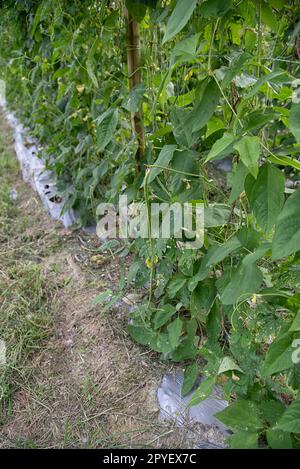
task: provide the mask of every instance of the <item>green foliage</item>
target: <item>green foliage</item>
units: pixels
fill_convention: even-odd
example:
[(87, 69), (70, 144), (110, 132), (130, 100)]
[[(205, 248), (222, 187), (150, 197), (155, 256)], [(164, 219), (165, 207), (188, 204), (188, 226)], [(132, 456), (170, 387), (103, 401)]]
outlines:
[[(160, 2), (141, 0), (107, 2), (54, 0), (17, 2), (17, 9), (9, 2), (1, 7), (0, 73), (6, 79), (8, 103), (43, 145), (43, 154), (63, 185), (74, 184), (74, 193), (68, 202), (81, 217), (82, 225), (94, 218), (99, 201), (115, 202), (120, 193), (126, 193), (132, 202), (204, 202), (205, 226), (204, 246), (195, 250), (183, 250), (175, 238), (129, 241), (124, 251), (136, 257), (128, 275), (128, 286), (142, 287), (150, 279), (149, 296), (132, 314), (128, 331), (135, 341), (175, 362), (185, 362), (183, 396), (195, 387), (199, 372), (205, 376), (189, 404), (198, 404), (211, 393), (215, 384), (222, 384), (224, 394), (231, 404), (217, 417), (234, 431), (229, 444), (234, 448), (281, 447), (299, 447), (299, 364), (293, 362), (294, 341), (299, 339), (300, 232), (299, 145), (299, 7), (296, 2), (276, 0), (258, 1), (225, 2), (217, 0)], [(143, 84), (129, 92), (126, 59), (126, 35), (123, 8), (125, 4), (140, 23)], [(130, 128), (130, 113), (138, 111), (142, 104), (147, 146), (137, 175), (134, 163), (138, 143)], [(123, 285), (116, 291), (101, 295), (97, 301), (106, 303), (105, 310), (121, 297)], [(232, 167), (226, 179), (216, 168), (228, 162)]]

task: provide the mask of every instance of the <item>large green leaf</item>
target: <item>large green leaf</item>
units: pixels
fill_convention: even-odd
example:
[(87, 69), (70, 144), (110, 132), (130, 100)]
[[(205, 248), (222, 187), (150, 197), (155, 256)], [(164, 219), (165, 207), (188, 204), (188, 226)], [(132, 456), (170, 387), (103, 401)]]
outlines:
[(190, 115), (191, 111), (185, 108), (172, 107), (170, 114), (171, 118), (171, 122), (173, 126), (173, 133), (176, 141), (179, 145), (191, 147), (197, 140), (199, 136), (193, 133), (190, 125), (187, 119)]
[(230, 64), (230, 66), (224, 77), (222, 81), (222, 87), (225, 88), (230, 84), (233, 79), (240, 71), (245, 63), (251, 56), (248, 52), (238, 52), (233, 58)]
[(263, 423), (259, 415), (259, 411), (257, 407), (254, 402), (249, 401), (245, 400), (241, 400), (232, 404), (220, 412), (215, 415), (218, 419), (226, 425), (233, 430), (242, 430), (240, 431), (257, 430), (263, 428)]
[(165, 305), (159, 308), (156, 313), (155, 312), (153, 323), (154, 321), (154, 328), (157, 329), (159, 328), (168, 322), (171, 317), (176, 313), (176, 309), (173, 305), (167, 304), (165, 304)]
[(300, 171), (300, 162), (295, 158), (291, 158), (287, 156), (281, 155), (277, 155), (273, 154), (268, 156), (268, 160), (276, 164), (283, 166), (289, 166), (296, 169), (296, 170)]
[(290, 114), (289, 123), (289, 127), (291, 131), (295, 137), (297, 141), (300, 141), (300, 102), (296, 103), (293, 103), (291, 107)]
[(272, 249), (272, 256), (274, 260), (286, 257), (294, 253), (300, 249), (300, 188), (298, 188), (287, 200), (277, 220), (274, 235)]
[(207, 0), (201, 5), (199, 10), (201, 15), (205, 18), (211, 18), (209, 17), (215, 18), (223, 16), (227, 11), (231, 8), (232, 4), (231, 0)]
[(249, 169), (240, 161), (237, 165), (231, 179), (231, 191), (230, 195), (229, 200), (228, 199), (229, 204), (233, 204), (235, 201), (243, 191), (244, 189), (244, 185), (246, 177), (249, 172)]
[(235, 237), (231, 237), (227, 242), (222, 245), (217, 245), (211, 246), (208, 250), (206, 254), (203, 258), (199, 269), (195, 276), (191, 279), (189, 283), (189, 287), (190, 291), (194, 290), (198, 283), (206, 278), (211, 268), (223, 260), (229, 255), (233, 252), (241, 247), (241, 242)]
[(290, 333), (286, 333), (274, 341), (270, 347), (267, 353), (262, 369), (262, 375), (266, 377), (275, 373), (291, 368), (293, 365), (292, 356), (293, 350), (292, 345), (293, 339), (293, 335)]
[(228, 371), (235, 370), (242, 372), (243, 372), (242, 370), (233, 359), (233, 358), (227, 356), (222, 359), (222, 360), (219, 367), (218, 374), (219, 375)]
[(284, 79), (288, 80), (288, 77), (286, 71), (282, 70), (277, 70), (273, 72), (270, 72), (259, 78), (251, 89), (245, 96), (245, 98), (250, 98), (256, 95), (262, 86), (266, 83), (275, 81), (280, 78), (284, 80)]
[(251, 430), (253, 431), (239, 431), (233, 434), (229, 439), (230, 448), (233, 449), (254, 449), (258, 448), (258, 433), (259, 432)]
[(226, 286), (221, 296), (221, 302), (225, 305), (231, 305), (239, 302), (244, 300), (249, 297), (254, 293), (258, 291), (263, 279), (262, 271), (257, 267), (255, 263), (252, 263), (247, 266), (242, 262), (236, 270), (233, 275), (230, 281)]
[(277, 429), (282, 430), (286, 432), (290, 432), (300, 434), (300, 394), (298, 394), (298, 396), (296, 400), (290, 405), (278, 422)]
[(292, 449), (293, 447), (293, 443), (290, 434), (281, 430), (275, 430), (271, 428), (267, 430), (266, 434), (268, 445), (273, 449)]
[(147, 177), (147, 181), (149, 184), (162, 172), (164, 167), (167, 168), (174, 155), (174, 153), (177, 147), (176, 145), (165, 145), (162, 149), (157, 159), (154, 164), (154, 166), (158, 166), (150, 169), (150, 173)]
[(273, 31), (277, 33), (278, 29), (278, 22), (276, 17), (273, 13), (271, 8), (270, 7), (266, 2), (262, 2), (261, 5), (261, 15), (262, 21), (266, 23)]
[(246, 115), (243, 119), (243, 125), (241, 129), (243, 132), (252, 130), (253, 129), (257, 129), (263, 126), (268, 123), (273, 122), (271, 121), (277, 118), (279, 114), (274, 111), (267, 108), (268, 109), (258, 109)]
[(205, 163), (212, 160), (219, 159), (221, 158), (219, 157), (225, 157), (229, 154), (233, 147), (233, 143), (237, 140), (237, 137), (232, 134), (225, 132), (221, 139), (217, 140), (212, 147), (205, 161)]
[(247, 197), (251, 208), (259, 225), (264, 231), (269, 232), (273, 227), (284, 203), (285, 178), (283, 173), (273, 165), (267, 163), (260, 167), (258, 176), (256, 181), (251, 174), (246, 178), (245, 187)]
[[(184, 39), (181, 41), (176, 43), (174, 47), (171, 52), (170, 63), (171, 68), (175, 63), (180, 63), (197, 59), (197, 47), (199, 40), (200, 34), (198, 33)], [(176, 96), (176, 103), (178, 100)]]
[(256, 263), (266, 252), (270, 247), (269, 243), (264, 243), (253, 253), (249, 254), (243, 258), (236, 270), (233, 273), (229, 282), (225, 287), (221, 295), (221, 300), (223, 304), (228, 305), (234, 304), (240, 301), (242, 301), (249, 297), (254, 293), (258, 291), (263, 279), (262, 271), (257, 267)]
[(184, 396), (188, 394), (192, 389), (199, 375), (199, 370), (198, 366), (196, 362), (195, 362), (185, 368), (184, 373), (184, 379), (181, 392), (182, 396)]
[(191, 296), (190, 308), (192, 317), (197, 318), (200, 322), (205, 323), (206, 317), (209, 313), (214, 302), (216, 295), (215, 283), (214, 279), (207, 278), (196, 287)]
[(128, 327), (128, 331), (131, 337), (139, 343), (143, 345), (150, 345), (151, 340), (155, 337), (155, 333), (150, 329), (146, 328), (145, 326), (139, 325), (129, 325)]
[(204, 380), (200, 385), (193, 395), (191, 399), (188, 404), (189, 407), (191, 407), (198, 404), (209, 397), (212, 394), (214, 387), (216, 379), (215, 377), (209, 377)]
[(239, 142), (234, 145), (234, 147), (238, 152), (243, 163), (249, 170), (252, 175), (256, 178), (258, 173), (258, 161), (260, 154), (260, 138), (253, 136), (244, 136)]
[(168, 332), (169, 340), (171, 347), (174, 349), (178, 346), (180, 337), (182, 332), (183, 325), (183, 321), (178, 317), (176, 319), (169, 324), (167, 328)]
[(97, 121), (97, 146), (98, 150), (103, 151), (106, 147), (111, 141), (114, 137), (114, 133), (116, 129), (118, 121), (118, 111), (115, 109), (109, 109), (108, 111), (104, 112), (101, 116), (97, 118), (96, 123)]
[(210, 228), (220, 226), (222, 226), (228, 223), (228, 221), (230, 214), (230, 206), (224, 204), (212, 203), (207, 207), (204, 207), (204, 218), (205, 228)]
[(136, 21), (141, 22), (145, 16), (145, 15), (147, 11), (147, 7), (155, 8), (157, 3), (157, 0), (126, 0), (126, 6), (128, 10)]
[(197, 4), (198, 0), (189, 0), (187, 3), (186, 0), (177, 0), (176, 5), (168, 21), (165, 33), (162, 44), (166, 43), (182, 30), (187, 23), (191, 16)]
[(173, 276), (169, 282), (168, 285), (167, 289), (168, 295), (171, 299), (175, 297), (177, 293), (185, 284), (187, 280), (187, 278), (181, 274), (177, 274)]
[(290, 331), (300, 331), (300, 310), (299, 310), (290, 328)]
[(192, 132), (197, 132), (203, 128), (207, 123), (212, 116), (219, 102), (220, 97), (221, 93), (217, 84), (214, 79), (210, 79), (202, 91), (200, 99), (196, 103), (194, 108), (191, 112), (187, 119), (186, 124), (189, 125)]

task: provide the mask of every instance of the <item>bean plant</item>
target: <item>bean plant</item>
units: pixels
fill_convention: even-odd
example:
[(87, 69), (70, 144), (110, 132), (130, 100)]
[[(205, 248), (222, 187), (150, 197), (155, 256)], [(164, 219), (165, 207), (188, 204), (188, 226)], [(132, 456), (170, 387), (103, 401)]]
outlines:
[[(116, 203), (120, 194), (127, 195), (129, 202), (204, 203), (206, 223), (203, 248), (181, 250), (176, 239), (137, 239), (128, 241), (122, 253), (130, 253), (132, 260), (126, 284), (139, 288), (148, 285), (149, 294), (131, 314), (129, 333), (137, 342), (161, 355), (163, 359), (182, 363), (184, 368), (183, 396), (194, 390), (200, 372), (205, 378), (192, 395), (189, 405), (196, 405), (209, 396), (216, 385), (220, 385), (230, 405), (216, 416), (233, 431), (229, 440), (231, 448), (300, 448), (300, 442), (300, 176), (300, 6), (297, 0), (31, 0), (0, 0), (0, 76), (6, 83), (8, 105), (39, 141), (48, 168), (55, 172), (60, 190), (73, 186), (65, 207), (75, 209), (83, 226), (94, 220), (99, 202)], [(110, 307), (122, 294), (122, 285), (105, 307)], [(218, 169), (226, 163), (230, 170), (225, 174)]]

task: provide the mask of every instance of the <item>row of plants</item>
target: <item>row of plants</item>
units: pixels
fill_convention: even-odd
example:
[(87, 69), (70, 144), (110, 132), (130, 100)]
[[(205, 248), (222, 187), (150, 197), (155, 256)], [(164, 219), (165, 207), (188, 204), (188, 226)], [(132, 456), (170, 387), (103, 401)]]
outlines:
[[(190, 405), (195, 405), (210, 395), (216, 384), (222, 384), (224, 394), (231, 404), (217, 416), (233, 431), (229, 444), (234, 448), (291, 448), (300, 446), (300, 295), (300, 192), (299, 183), (300, 115), (300, 10), (298, 1), (266, 0), (161, 0), (70, 1), (62, 0), (9, 0), (1, 3), (0, 74), (6, 82), (8, 103), (42, 144), (42, 155), (57, 176), (59, 190), (74, 185), (65, 208), (74, 207), (84, 225), (95, 219), (97, 205), (104, 201), (116, 203), (120, 194), (127, 195), (129, 202), (204, 202), (206, 227), (203, 248), (195, 250), (181, 249), (176, 239), (139, 239), (128, 241), (120, 253), (135, 255), (128, 274), (127, 286), (134, 284), (139, 288), (149, 282), (149, 296), (132, 314), (129, 332), (136, 341), (161, 354), (166, 359), (184, 363), (185, 370), (182, 394), (192, 391), (200, 372), (206, 377), (193, 395)], [(123, 283), (117, 292), (104, 292), (96, 301), (110, 307), (122, 295)], [(216, 177), (216, 169), (223, 161), (230, 165), (229, 173)], [(117, 240), (106, 245), (113, 249)]]

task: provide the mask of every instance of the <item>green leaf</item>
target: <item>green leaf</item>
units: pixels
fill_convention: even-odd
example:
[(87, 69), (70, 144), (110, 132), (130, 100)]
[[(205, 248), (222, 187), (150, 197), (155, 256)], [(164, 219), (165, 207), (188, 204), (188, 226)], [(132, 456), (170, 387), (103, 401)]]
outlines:
[(177, 292), (184, 286), (187, 280), (187, 278), (180, 274), (177, 274), (169, 281), (167, 289), (168, 293), (168, 295), (170, 298), (174, 298), (175, 297)]
[(173, 127), (173, 133), (176, 141), (179, 145), (191, 147), (195, 142), (199, 137), (193, 133), (190, 125), (187, 121), (187, 117), (191, 115), (191, 111), (185, 108), (181, 108), (173, 107), (170, 114), (171, 118), (171, 122)]
[(261, 2), (261, 15), (262, 21), (268, 25), (274, 32), (277, 32), (278, 28), (278, 23), (276, 17), (273, 13), (272, 10), (266, 2)]
[(258, 255), (260, 258), (267, 249), (267, 246), (261, 249), (263, 250), (258, 249), (256, 254), (247, 254), (234, 272), (229, 282), (222, 293), (221, 298), (221, 302), (226, 305), (230, 305), (246, 299), (259, 290), (263, 279), (262, 273), (255, 263)]
[(198, 366), (196, 362), (195, 362), (185, 368), (184, 373), (184, 378), (181, 392), (182, 396), (186, 396), (192, 389), (199, 375), (199, 371)]
[(264, 425), (259, 416), (259, 411), (257, 407), (254, 402), (245, 400), (240, 400), (235, 402), (220, 412), (215, 415), (220, 421), (233, 430), (240, 430), (244, 431), (261, 429)]
[(227, 11), (231, 8), (232, 4), (231, 0), (208, 0), (201, 4), (199, 11), (201, 15), (205, 18), (215, 18), (223, 16)]
[(228, 71), (226, 71), (225, 75), (222, 81), (222, 88), (226, 88), (231, 82), (235, 76), (239, 73), (245, 63), (251, 56), (248, 52), (241, 52), (236, 55), (231, 62)]
[(296, 433), (300, 434), (300, 394), (298, 394), (298, 396), (296, 400), (289, 406), (283, 415), (278, 422), (276, 429), (285, 431), (286, 432)]
[(86, 69), (89, 77), (93, 83), (96, 88), (100, 87), (99, 86), (98, 81), (95, 74), (94, 69), (93, 63), (92, 61), (88, 59), (86, 62)]
[(138, 85), (130, 91), (129, 96), (123, 101), (122, 106), (128, 111), (133, 113), (138, 112), (141, 106), (142, 100), (143, 99), (144, 87), (143, 85)]
[(179, 172), (172, 173), (172, 177), (168, 187), (169, 190), (172, 194), (172, 199), (177, 202), (176, 195), (183, 191), (186, 192), (186, 187), (184, 182), (187, 177), (185, 173), (198, 174), (197, 159), (198, 156), (196, 151), (190, 150), (185, 150), (183, 151), (175, 151), (174, 157), (172, 161), (172, 169), (173, 169)]
[(198, 102), (197, 101), (194, 108), (191, 112), (187, 119), (186, 124), (190, 126), (192, 132), (197, 132), (203, 128), (207, 123), (212, 116), (215, 110), (218, 105), (221, 93), (217, 84), (215, 80), (211, 78), (207, 83), (204, 89)]
[(230, 214), (230, 208), (228, 205), (215, 203), (211, 203), (208, 207), (204, 207), (204, 216), (205, 228), (209, 228), (214, 227), (221, 226), (228, 223), (228, 219)]
[(191, 399), (188, 404), (188, 407), (191, 407), (197, 405), (209, 397), (212, 393), (213, 392), (216, 379), (215, 377), (209, 377), (204, 380), (200, 385), (193, 395)]
[(280, 430), (268, 429), (266, 433), (267, 441), (269, 446), (273, 449), (292, 449), (293, 445), (291, 437), (289, 433)]
[(176, 362), (180, 362), (185, 360), (194, 359), (197, 354), (197, 349), (194, 344), (194, 341), (195, 337), (191, 336), (186, 336), (188, 337), (184, 338), (176, 349), (172, 354), (171, 356), (172, 360)]
[(182, 332), (183, 324), (182, 320), (178, 317), (172, 322), (167, 327), (170, 345), (171, 345), (172, 349), (174, 349), (178, 346), (180, 337)]
[(232, 449), (254, 449), (258, 448), (258, 433), (254, 431), (241, 431), (234, 433), (234, 435), (230, 436), (228, 440), (230, 445), (231, 450)]
[(110, 142), (114, 138), (114, 134), (117, 126), (118, 120), (118, 111), (115, 109), (109, 109), (96, 119), (97, 127), (97, 147), (99, 151), (103, 151)]
[[(174, 153), (177, 147), (176, 145), (165, 145), (160, 152), (160, 153), (157, 159), (154, 164), (155, 165), (163, 167), (168, 167), (168, 166), (174, 155)], [(162, 168), (151, 168), (149, 174), (147, 178), (147, 182), (150, 184), (163, 170)]]
[(44, 2), (38, 6), (38, 7), (35, 14), (34, 20), (32, 26), (31, 32), (31, 36), (34, 37), (35, 32), (41, 20), (43, 11), (45, 6)]
[(214, 279), (206, 278), (202, 283), (197, 286), (193, 292), (191, 296), (190, 308), (192, 317), (197, 318), (200, 322), (205, 323), (206, 317), (209, 313), (216, 297), (216, 292), (215, 283)]
[(277, 220), (274, 234), (272, 250), (272, 258), (275, 260), (286, 257), (294, 253), (300, 249), (300, 209), (299, 211), (300, 203), (300, 188), (298, 188), (287, 200)]
[(199, 269), (197, 273), (191, 280), (189, 283), (189, 290), (192, 292), (198, 283), (206, 278), (211, 268), (223, 260), (234, 251), (241, 247), (241, 242), (235, 237), (231, 237), (227, 242), (222, 245), (215, 245), (209, 248), (206, 254), (203, 258)]
[(147, 11), (147, 7), (144, 3), (137, 0), (126, 0), (126, 6), (128, 10), (132, 16), (137, 22), (141, 22), (145, 16)]
[(246, 227), (241, 228), (236, 234), (236, 235), (242, 246), (246, 248), (249, 251), (253, 251), (259, 247), (261, 236), (257, 231), (250, 227), (244, 226)]
[(300, 331), (300, 310), (299, 310), (289, 330), (292, 331)]
[(233, 204), (243, 191), (244, 189), (244, 185), (246, 177), (249, 172), (248, 168), (240, 161), (237, 165), (232, 177), (231, 182), (231, 193), (228, 202), (230, 203), (228, 204)]
[(260, 88), (266, 83), (274, 81), (279, 78), (283, 78), (287, 76), (287, 75), (286, 71), (282, 70), (275, 70), (277, 71), (267, 73), (267, 74), (263, 76), (259, 79), (257, 81), (252, 88), (252, 89), (243, 97), (247, 99), (252, 97), (257, 94)]
[(294, 168), (299, 171), (300, 171), (300, 162), (296, 159), (285, 156), (279, 155), (281, 156), (273, 155), (269, 155), (268, 158), (268, 160), (276, 164), (283, 166), (289, 166)]
[(289, 127), (295, 138), (299, 143), (300, 139), (300, 102), (296, 103), (293, 103), (291, 107), (290, 114), (289, 123)]
[(158, 309), (154, 316), (154, 328), (157, 329), (161, 327), (168, 322), (171, 317), (177, 312), (175, 307), (169, 304), (165, 304), (165, 305)]
[(251, 264), (249, 267), (245, 267), (242, 263), (234, 274), (230, 282), (226, 287), (224, 291), (221, 296), (221, 302), (226, 305), (234, 304), (244, 300), (249, 297), (253, 294), (258, 291), (262, 282), (263, 278), (262, 274), (259, 268), (255, 264)]
[(231, 357), (224, 357), (221, 362), (219, 367), (218, 374), (219, 375), (228, 371), (235, 370), (239, 370), (237, 371), (243, 372), (241, 369)]
[(229, 155), (232, 149), (233, 145), (233, 144), (237, 139), (237, 137), (232, 134), (225, 132), (221, 139), (217, 140), (212, 147), (206, 159), (205, 158), (205, 163), (212, 160), (219, 159), (221, 155), (223, 158)]
[(253, 136), (244, 136), (239, 142), (234, 145), (234, 147), (238, 152), (243, 163), (249, 170), (252, 175), (256, 178), (258, 173), (258, 161), (260, 154), (260, 138)]
[(198, 0), (190, 0), (187, 4), (186, 0), (177, 0), (176, 5), (169, 19), (167, 24), (165, 33), (162, 44), (164, 44), (171, 39), (182, 30), (189, 20), (197, 4)]
[(169, 342), (169, 338), (167, 334), (165, 333), (156, 332), (153, 336), (150, 342), (149, 347), (153, 350), (159, 353), (165, 353), (163, 354), (169, 353), (173, 350)]
[(270, 347), (266, 355), (265, 360), (262, 367), (262, 376), (266, 377), (290, 368), (293, 366), (292, 356), (293, 350), (292, 345), (293, 339), (293, 335), (290, 333), (286, 333), (275, 340)]
[(283, 173), (273, 165), (267, 163), (260, 167), (258, 176), (256, 180), (250, 175), (246, 178), (245, 187), (246, 193), (250, 206), (259, 225), (265, 232), (269, 232), (273, 227), (284, 203), (285, 178)]
[(285, 411), (285, 407), (281, 402), (273, 400), (264, 400), (258, 404), (261, 413), (261, 417), (268, 425), (272, 426), (276, 425), (278, 421), (284, 412)]
[(243, 132), (247, 132), (253, 129), (261, 128), (263, 126), (271, 122), (280, 115), (272, 110), (266, 109), (258, 109), (246, 115), (243, 119), (243, 125), (242, 130)]
[[(194, 60), (197, 58), (197, 47), (199, 40), (200, 35), (201, 34), (197, 33), (182, 40), (175, 45), (171, 52), (170, 63), (171, 68), (176, 62), (184, 62)], [(176, 101), (177, 103), (177, 96)]]
[(150, 329), (146, 328), (145, 326), (139, 325), (128, 325), (128, 331), (131, 337), (137, 342), (143, 345), (148, 345), (148, 347), (155, 336), (154, 332)]

